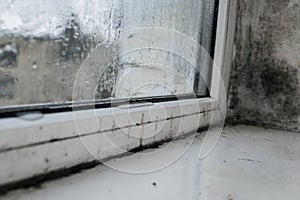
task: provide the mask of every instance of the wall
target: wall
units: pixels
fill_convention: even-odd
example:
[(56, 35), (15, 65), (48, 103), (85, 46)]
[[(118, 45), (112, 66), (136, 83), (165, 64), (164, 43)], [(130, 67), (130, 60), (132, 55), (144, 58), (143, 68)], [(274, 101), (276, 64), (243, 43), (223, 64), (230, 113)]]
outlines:
[(230, 90), (229, 123), (246, 123), (280, 128), (300, 132), (300, 82), (300, 10), (300, 0), (238, 0), (238, 15), (235, 39), (234, 56), (234, 62), (231, 77)]

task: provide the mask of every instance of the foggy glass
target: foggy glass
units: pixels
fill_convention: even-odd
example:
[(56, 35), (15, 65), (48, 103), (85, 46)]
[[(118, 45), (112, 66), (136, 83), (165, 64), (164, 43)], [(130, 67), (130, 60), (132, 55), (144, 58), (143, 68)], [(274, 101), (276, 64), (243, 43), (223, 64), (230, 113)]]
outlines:
[[(215, 8), (215, 1), (207, 0), (50, 0), (12, 0), (0, 2), (0, 106), (5, 106), (48, 103), (61, 103), (65, 102), (104, 99), (118, 99), (155, 96), (186, 94), (197, 92), (206, 95), (210, 76), (209, 58), (197, 49), (189, 50), (189, 45), (196, 47), (200, 46), (209, 54), (213, 37), (213, 24)], [(201, 74), (199, 79), (199, 70)]]

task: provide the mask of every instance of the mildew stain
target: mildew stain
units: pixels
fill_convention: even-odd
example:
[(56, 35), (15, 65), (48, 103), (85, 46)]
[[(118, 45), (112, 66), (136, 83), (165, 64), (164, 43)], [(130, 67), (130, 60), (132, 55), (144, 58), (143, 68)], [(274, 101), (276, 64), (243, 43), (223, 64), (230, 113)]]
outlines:
[[(289, 1), (277, 0), (260, 0), (250, 1), (242, 0), (238, 2), (238, 18), (235, 43), (235, 53), (229, 93), (230, 95), (229, 116), (226, 122), (233, 123), (242, 123), (272, 127), (295, 131), (299, 131), (300, 101), (300, 86), (299, 82), (300, 72), (300, 65), (288, 52), (296, 52), (300, 53), (300, 48), (296, 49), (290, 43), (298, 43), (295, 31), (300, 29), (300, 19), (299, 17), (300, 7), (296, 5), (292, 7)], [(275, 17), (268, 14), (282, 12)]]

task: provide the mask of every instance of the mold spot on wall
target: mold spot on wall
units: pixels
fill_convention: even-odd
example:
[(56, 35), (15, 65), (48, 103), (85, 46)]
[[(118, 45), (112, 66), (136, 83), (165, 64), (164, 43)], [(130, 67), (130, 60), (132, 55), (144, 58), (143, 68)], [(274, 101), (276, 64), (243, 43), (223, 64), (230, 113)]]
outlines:
[(267, 63), (262, 71), (260, 78), (264, 94), (269, 100), (272, 109), (276, 109), (282, 113), (285, 113), (294, 116), (300, 113), (299, 109), (300, 104), (298, 90), (299, 92), (299, 81), (297, 76), (299, 72), (298, 73), (298, 69), (288, 65), (287, 61), (281, 61), (275, 62), (274, 60)]
[(300, 73), (299, 68), (300, 64), (294, 55), (300, 53), (300, 47), (297, 35), (300, 29), (300, 6), (287, 0), (256, 0), (252, 1), (242, 0), (238, 2), (238, 15), (235, 42), (235, 54), (231, 79), (229, 95), (230, 99), (228, 123), (242, 123), (279, 128), (294, 131), (298, 131), (300, 127)]
[(289, 5), (291, 1), (292, 0), (267, 0), (267, 5), (269, 6), (270, 10), (270, 12), (274, 14), (284, 11)]

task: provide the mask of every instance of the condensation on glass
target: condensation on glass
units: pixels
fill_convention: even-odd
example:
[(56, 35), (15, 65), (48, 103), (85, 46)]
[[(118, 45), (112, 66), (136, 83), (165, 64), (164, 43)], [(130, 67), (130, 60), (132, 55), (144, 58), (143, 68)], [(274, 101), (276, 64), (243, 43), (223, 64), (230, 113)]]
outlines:
[(213, 24), (215, 8), (215, 2), (210, 0), (64, 0), (12, 0), (0, 2), (0, 106), (6, 106), (55, 102), (60, 103), (73, 101), (103, 99), (122, 99), (127, 98), (172, 95), (197, 93), (203, 95), (207, 94), (207, 87), (211, 68), (209, 55), (213, 38)]

